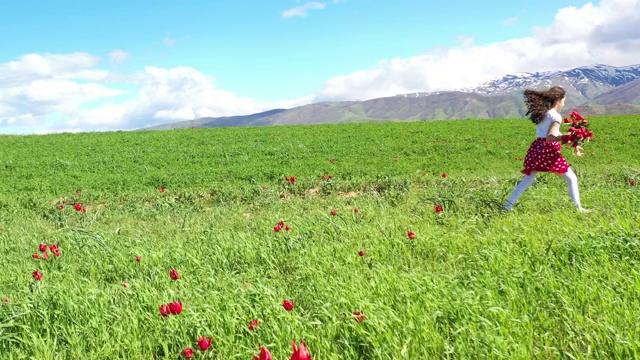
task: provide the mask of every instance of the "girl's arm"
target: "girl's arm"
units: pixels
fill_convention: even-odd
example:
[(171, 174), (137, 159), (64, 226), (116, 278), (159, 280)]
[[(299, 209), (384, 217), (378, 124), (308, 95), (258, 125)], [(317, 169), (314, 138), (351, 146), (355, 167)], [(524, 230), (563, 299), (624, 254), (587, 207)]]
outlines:
[[(549, 127), (548, 133), (546, 137), (547, 141), (553, 141), (562, 142), (563, 140), (563, 136), (560, 132), (560, 123), (558, 122), (553, 122)], [(578, 146), (574, 149), (576, 149), (576, 154), (579, 158), (583, 156), (583, 151), (582, 147)]]
[(546, 136), (547, 141), (555, 141), (559, 142), (562, 141), (562, 135), (560, 132), (560, 123), (558, 122), (552, 122), (548, 129), (547, 138)]

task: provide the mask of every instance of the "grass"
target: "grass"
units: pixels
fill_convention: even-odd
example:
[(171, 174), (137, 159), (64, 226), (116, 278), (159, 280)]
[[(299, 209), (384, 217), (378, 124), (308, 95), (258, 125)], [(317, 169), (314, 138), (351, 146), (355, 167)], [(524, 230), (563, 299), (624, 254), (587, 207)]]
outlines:
[[(177, 130), (173, 131), (66, 134), (39, 136), (2, 136), (3, 154), (0, 163), (0, 297), (10, 300), (0, 306), (0, 354), (2, 359), (178, 359), (186, 346), (196, 349), (197, 336), (213, 336), (212, 349), (194, 354), (196, 359), (247, 359), (258, 353), (260, 346), (267, 346), (276, 360), (291, 357), (291, 341), (305, 340), (314, 359), (540, 358), (625, 359), (640, 357), (640, 276), (639, 188), (628, 183), (639, 179), (637, 116), (590, 118), (595, 140), (584, 147), (588, 155), (580, 159), (563, 150), (578, 175), (583, 205), (597, 211), (582, 215), (572, 210), (565, 182), (555, 175), (540, 176), (511, 213), (501, 214), (500, 208), (519, 179), (523, 157), (532, 139), (533, 125), (525, 120), (486, 120)], [(59, 244), (62, 255), (45, 261), (32, 259), (40, 243)], [(180, 300), (185, 308), (181, 314), (163, 318), (158, 305)], [(275, 233), (273, 228), (281, 219), (293, 228)], [(283, 310), (283, 299), (294, 299), (294, 311)], [(367, 318), (361, 323), (354, 321), (353, 311), (361, 311)], [(178, 281), (169, 279), (170, 267), (181, 273)], [(41, 282), (31, 278), (36, 268), (44, 273)], [(251, 332), (246, 325), (258, 318), (259, 328)], [(76, 201), (86, 207), (86, 214), (72, 209)], [(295, 185), (283, 180), (295, 175)], [(417, 235), (410, 241), (406, 231)]]

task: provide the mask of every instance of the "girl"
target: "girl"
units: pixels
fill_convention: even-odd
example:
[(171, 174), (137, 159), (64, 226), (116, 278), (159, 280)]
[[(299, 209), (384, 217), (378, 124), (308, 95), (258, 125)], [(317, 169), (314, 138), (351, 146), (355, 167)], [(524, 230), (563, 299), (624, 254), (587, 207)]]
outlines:
[[(568, 183), (571, 200), (579, 212), (591, 212), (581, 207), (577, 179), (576, 175), (569, 166), (566, 159), (560, 154), (562, 137), (560, 130), (562, 118), (559, 112), (564, 106), (566, 93), (563, 88), (556, 86), (544, 91), (540, 91), (528, 89), (524, 91), (525, 102), (528, 109), (527, 114), (536, 126), (536, 140), (531, 144), (524, 161), (524, 168), (522, 172), (525, 176), (514, 190), (504, 207), (507, 211), (511, 209), (523, 193), (534, 181), (538, 172), (553, 172), (563, 176)], [(582, 156), (582, 148), (578, 146), (576, 150), (577, 156)]]

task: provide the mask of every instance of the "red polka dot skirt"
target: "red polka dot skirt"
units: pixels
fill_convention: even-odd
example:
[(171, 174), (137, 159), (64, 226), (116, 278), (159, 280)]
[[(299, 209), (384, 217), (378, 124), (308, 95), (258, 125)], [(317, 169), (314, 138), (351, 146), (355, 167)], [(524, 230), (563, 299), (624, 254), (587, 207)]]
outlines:
[(530, 175), (532, 171), (541, 172), (554, 172), (561, 175), (567, 172), (569, 168), (569, 166), (566, 160), (561, 153), (561, 144), (558, 142), (551, 142), (546, 140), (546, 138), (538, 138), (531, 144), (524, 161), (524, 168), (521, 172), (526, 175)]

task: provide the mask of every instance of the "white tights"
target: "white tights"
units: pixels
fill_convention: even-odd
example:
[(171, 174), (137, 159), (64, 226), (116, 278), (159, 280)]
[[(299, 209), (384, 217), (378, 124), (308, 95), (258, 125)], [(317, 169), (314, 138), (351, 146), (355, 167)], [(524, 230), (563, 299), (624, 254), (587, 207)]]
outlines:
[[(532, 171), (530, 175), (526, 175), (521, 182), (517, 185), (505, 206), (506, 209), (511, 210), (513, 206), (529, 186), (532, 185), (536, 177), (537, 172)], [(569, 189), (569, 193), (571, 200), (576, 207), (576, 208), (581, 209), (580, 198), (579, 194), (577, 177), (570, 167), (567, 172), (563, 174), (564, 179), (567, 181)]]

